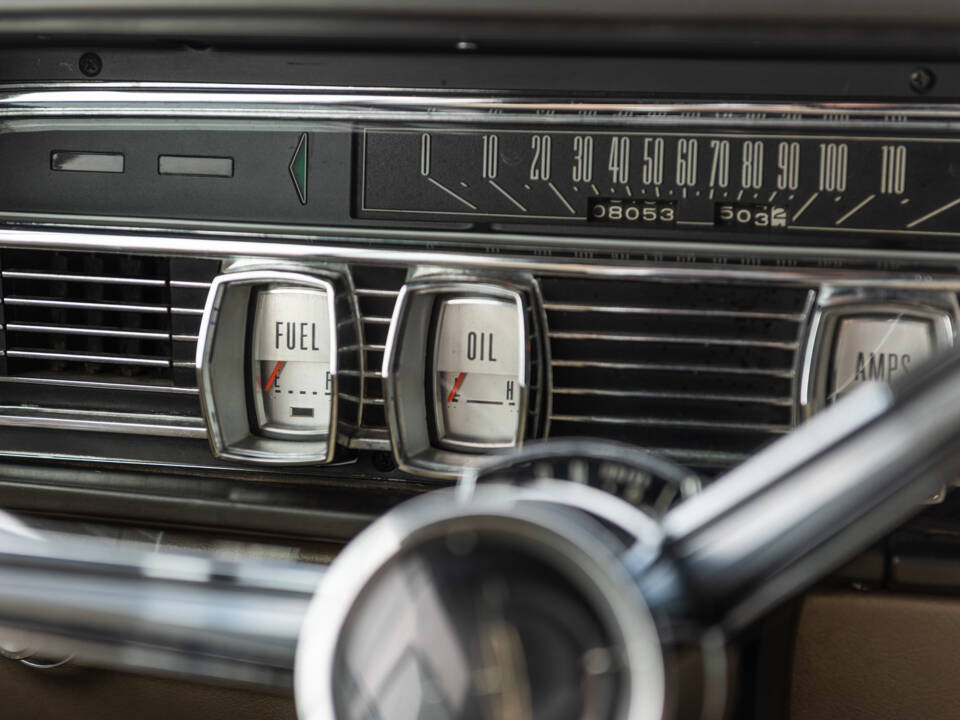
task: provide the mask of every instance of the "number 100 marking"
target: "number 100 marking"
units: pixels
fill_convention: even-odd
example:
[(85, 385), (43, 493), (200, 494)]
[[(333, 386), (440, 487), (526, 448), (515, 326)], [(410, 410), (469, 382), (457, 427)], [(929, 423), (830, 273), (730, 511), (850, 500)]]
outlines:
[(819, 143), (819, 183), (818, 188), (820, 192), (845, 192), (847, 183), (848, 147), (846, 143)]

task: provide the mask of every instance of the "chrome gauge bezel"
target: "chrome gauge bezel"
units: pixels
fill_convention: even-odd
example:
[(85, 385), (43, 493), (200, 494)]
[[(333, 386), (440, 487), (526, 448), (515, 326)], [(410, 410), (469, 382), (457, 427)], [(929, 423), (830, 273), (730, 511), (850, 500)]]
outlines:
[[(343, 433), (340, 424), (340, 358), (342, 328), (356, 323), (356, 317), (338, 319), (337, 306), (341, 299), (350, 297), (348, 280), (344, 272), (326, 268), (246, 269), (241, 265), (238, 269), (219, 275), (211, 285), (200, 329), (196, 362), (201, 403), (213, 455), (221, 459), (269, 465), (325, 464), (334, 460), (338, 437)], [(330, 342), (331, 408), (329, 430), (324, 437), (312, 433), (256, 434), (251, 421), (256, 413), (249, 387), (251, 373), (249, 335), (254, 318), (251, 301), (257, 291), (269, 289), (276, 286), (299, 287), (318, 289), (326, 292), (331, 332)]]
[[(570, 579), (597, 607), (622, 639), (628, 686), (618, 719), (657, 720), (663, 717), (669, 703), (665, 658), (654, 616), (620, 558), (642, 542), (656, 548), (663, 537), (655, 521), (636, 509), (598, 489), (545, 479), (531, 487), (499, 485), (433, 492), (414, 499), (371, 526), (352, 541), (332, 564), (307, 612), (297, 648), (294, 683), (298, 714), (304, 720), (336, 719), (336, 689), (333, 682), (337, 655), (348, 621), (368, 587), (400, 557), (452, 532), (496, 533), (507, 542), (537, 554)], [(605, 521), (614, 527), (634, 531), (618, 537), (604, 528)], [(572, 509), (583, 511), (582, 522), (570, 522)]]
[(955, 293), (919, 290), (908, 290), (879, 286), (850, 287), (846, 286), (825, 286), (820, 289), (812, 311), (803, 352), (797, 355), (802, 365), (797, 376), (797, 405), (801, 421), (809, 418), (828, 404), (828, 391), (831, 359), (838, 325), (845, 318), (874, 316), (881, 317), (895, 313), (907, 319), (917, 319), (929, 322), (934, 338), (935, 350), (955, 346), (960, 325), (960, 309)]
[[(535, 280), (531, 276), (508, 277), (476, 273), (454, 275), (449, 272), (438, 274), (428, 269), (418, 274), (400, 290), (387, 338), (382, 371), (386, 417), (396, 461), (401, 470), (436, 479), (457, 479), (465, 468), (484, 462), (488, 455), (481, 454), (520, 446), (534, 428), (530, 422), (532, 385), (543, 386), (543, 379), (535, 376), (534, 367), (542, 374), (544, 355), (540, 334), (539, 293)], [(516, 305), (522, 334), (521, 353), (527, 348), (520, 368), (518, 395), (518, 424), (516, 442), (509, 445), (449, 442), (438, 441), (433, 406), (436, 390), (436, 381), (432, 372), (437, 330), (437, 303), (451, 297), (489, 297), (507, 301)]]

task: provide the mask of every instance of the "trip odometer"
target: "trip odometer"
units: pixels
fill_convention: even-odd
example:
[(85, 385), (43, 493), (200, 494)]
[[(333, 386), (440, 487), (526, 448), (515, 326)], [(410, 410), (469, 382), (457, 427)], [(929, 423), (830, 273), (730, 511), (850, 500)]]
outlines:
[(368, 127), (363, 130), (358, 214), (363, 217), (422, 219), (506, 220), (556, 224), (583, 223), (656, 230), (708, 229), (745, 232), (888, 233), (906, 235), (960, 235), (960, 138), (861, 134), (765, 133), (525, 129), (492, 127), (484, 129), (445, 127), (398, 128)]

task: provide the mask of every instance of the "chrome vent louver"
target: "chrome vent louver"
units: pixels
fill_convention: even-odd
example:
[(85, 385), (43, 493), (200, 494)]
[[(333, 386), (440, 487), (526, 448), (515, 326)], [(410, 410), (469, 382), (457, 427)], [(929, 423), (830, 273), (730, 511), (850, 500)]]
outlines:
[(407, 276), (407, 269), (391, 266), (355, 265), (351, 269), (359, 309), (364, 355), (364, 391), (361, 429), (351, 443), (354, 447), (389, 450), (390, 446), (389, 434), (386, 421), (381, 371), (387, 336), (396, 300)]
[[(153, 424), (155, 417), (199, 417), (194, 360), (198, 329), (210, 281), (220, 267), (218, 262), (100, 253), (81, 253), (7, 249), (0, 252), (0, 307), (3, 313), (0, 328), (0, 388), (4, 410), (45, 418), (55, 413), (80, 423), (105, 422), (104, 429), (119, 430), (129, 418), (133, 425)], [(88, 413), (110, 413), (110, 418), (96, 418)], [(201, 429), (190, 424), (192, 433), (199, 435)]]
[(788, 431), (794, 422), (794, 379), (801, 332), (812, 292), (804, 288), (651, 281), (636, 282), (541, 278), (552, 355), (553, 389), (550, 435), (555, 436), (592, 435), (624, 440), (708, 472), (737, 464), (770, 440)]

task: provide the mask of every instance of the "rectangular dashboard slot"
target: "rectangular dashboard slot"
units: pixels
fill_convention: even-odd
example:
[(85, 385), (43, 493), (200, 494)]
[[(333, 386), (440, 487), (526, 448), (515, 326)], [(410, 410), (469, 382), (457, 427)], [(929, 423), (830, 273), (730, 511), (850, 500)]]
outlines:
[(160, 155), (158, 159), (158, 171), (160, 175), (201, 176), (230, 178), (234, 173), (234, 159), (229, 157), (207, 157)]
[(125, 168), (125, 155), (120, 153), (59, 151), (52, 151), (50, 167), (53, 171), (76, 172), (107, 173), (122, 174)]

